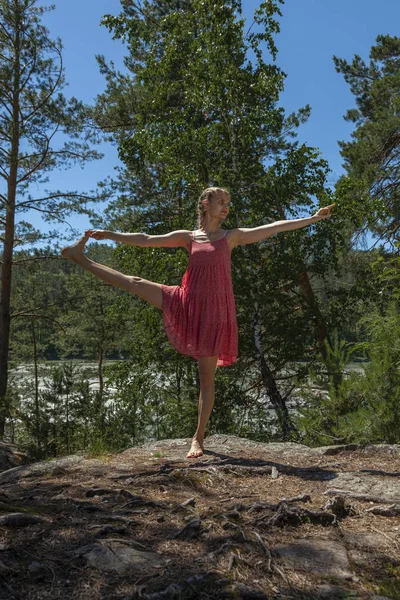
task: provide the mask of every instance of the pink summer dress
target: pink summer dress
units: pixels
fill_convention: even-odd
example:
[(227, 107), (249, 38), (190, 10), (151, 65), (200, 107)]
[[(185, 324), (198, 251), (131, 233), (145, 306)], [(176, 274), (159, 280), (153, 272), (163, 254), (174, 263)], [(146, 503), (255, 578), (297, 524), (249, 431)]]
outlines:
[(170, 286), (162, 284), (162, 295), (163, 327), (170, 342), (180, 353), (188, 355), (197, 360), (199, 356), (218, 356), (217, 366), (227, 366), (237, 361), (238, 343), (238, 335), (235, 302), (232, 285), (230, 252), (225, 232), (224, 237), (212, 242), (199, 242), (195, 240), (192, 231), (190, 245), (188, 266), (182, 280), (181, 286)]

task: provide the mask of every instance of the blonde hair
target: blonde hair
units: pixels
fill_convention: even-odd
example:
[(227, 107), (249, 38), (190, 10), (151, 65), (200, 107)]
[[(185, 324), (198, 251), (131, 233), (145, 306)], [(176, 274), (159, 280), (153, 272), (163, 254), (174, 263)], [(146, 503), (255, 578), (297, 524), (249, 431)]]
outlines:
[(220, 192), (228, 194), (230, 197), (229, 191), (223, 188), (219, 187), (209, 187), (203, 191), (199, 198), (198, 203), (197, 209), (198, 213), (198, 228), (204, 229), (205, 223), (206, 208), (205, 207), (204, 200), (207, 200), (209, 203), (215, 193)]

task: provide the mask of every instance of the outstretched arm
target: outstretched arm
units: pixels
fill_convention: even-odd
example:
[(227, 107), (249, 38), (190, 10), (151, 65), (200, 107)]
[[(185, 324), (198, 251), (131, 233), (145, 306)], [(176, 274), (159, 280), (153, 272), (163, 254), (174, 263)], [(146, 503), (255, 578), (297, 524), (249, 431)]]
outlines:
[(249, 229), (245, 228), (239, 228), (235, 230), (236, 245), (243, 245), (261, 241), (270, 237), (275, 234), (280, 232), (293, 230), (305, 227), (320, 220), (327, 218), (331, 216), (330, 211), (335, 204), (335, 203), (320, 209), (311, 217), (297, 219), (277, 221), (273, 223)]
[(151, 235), (144, 233), (121, 233), (104, 230), (94, 230), (90, 229), (85, 231), (85, 234), (97, 240), (103, 240), (108, 239), (112, 241), (120, 242), (131, 245), (145, 247), (177, 247), (182, 246), (186, 247), (189, 240), (189, 231), (185, 230), (179, 230), (161, 235)]

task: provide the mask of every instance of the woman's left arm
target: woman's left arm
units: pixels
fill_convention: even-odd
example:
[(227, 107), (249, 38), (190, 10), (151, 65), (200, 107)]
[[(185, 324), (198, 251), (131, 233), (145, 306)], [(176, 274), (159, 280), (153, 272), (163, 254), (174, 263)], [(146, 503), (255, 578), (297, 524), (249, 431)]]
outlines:
[(237, 228), (235, 231), (235, 245), (243, 245), (261, 241), (270, 237), (275, 234), (280, 232), (293, 230), (305, 227), (311, 224), (331, 216), (330, 211), (335, 204), (335, 203), (320, 209), (311, 217), (297, 219), (277, 221), (273, 223), (249, 229), (245, 228)]

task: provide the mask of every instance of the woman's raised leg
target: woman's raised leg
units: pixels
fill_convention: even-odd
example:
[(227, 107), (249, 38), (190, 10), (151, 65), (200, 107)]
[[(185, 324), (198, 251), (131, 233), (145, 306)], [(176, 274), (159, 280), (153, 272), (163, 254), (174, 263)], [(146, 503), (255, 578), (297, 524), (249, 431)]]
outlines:
[(198, 366), (200, 382), (200, 392), (198, 408), (198, 425), (192, 441), (191, 448), (186, 458), (195, 458), (203, 455), (204, 445), (203, 447), (205, 430), (211, 414), (215, 399), (215, 373), (218, 356), (198, 356)]
[(161, 310), (162, 308), (162, 289), (161, 284), (156, 283), (134, 276), (126, 275), (106, 266), (102, 265), (91, 260), (83, 255), (83, 249), (90, 236), (84, 236), (74, 244), (63, 249), (61, 254), (66, 258), (74, 262), (97, 277), (109, 284), (135, 294)]

